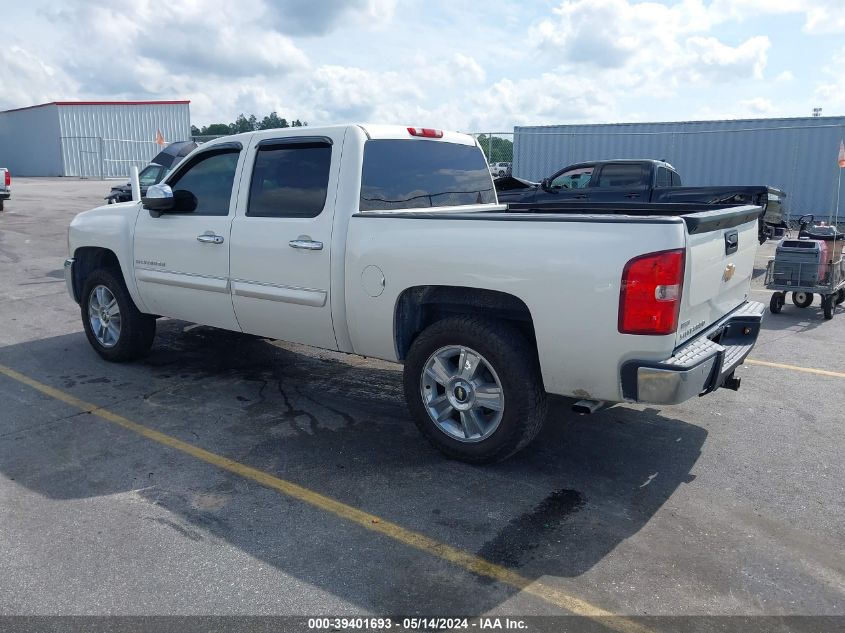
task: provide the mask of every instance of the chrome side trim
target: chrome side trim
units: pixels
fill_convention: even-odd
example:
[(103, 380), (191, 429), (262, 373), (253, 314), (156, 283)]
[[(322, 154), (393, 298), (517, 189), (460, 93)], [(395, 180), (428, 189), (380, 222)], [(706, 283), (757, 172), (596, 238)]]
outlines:
[(229, 293), (229, 281), (223, 278), (187, 273), (157, 270), (145, 268), (135, 268), (135, 274), (137, 282), (143, 282), (182, 287), (213, 292)]
[(239, 280), (232, 280), (233, 294), (237, 296), (289, 303), (317, 307), (325, 306), (327, 299), (327, 292), (322, 290), (292, 287), (279, 286)]

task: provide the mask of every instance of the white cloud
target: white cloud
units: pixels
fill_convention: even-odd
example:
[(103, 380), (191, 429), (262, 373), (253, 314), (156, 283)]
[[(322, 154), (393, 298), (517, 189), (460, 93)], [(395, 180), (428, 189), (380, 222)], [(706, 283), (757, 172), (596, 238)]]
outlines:
[(760, 97), (749, 99), (740, 101), (739, 105), (747, 111), (754, 114), (756, 116), (770, 114), (776, 109), (770, 100)]
[(483, 83), (486, 78), (486, 73), (479, 63), (472, 57), (460, 53), (456, 53), (453, 58), (454, 65), (463, 79), (478, 83)]

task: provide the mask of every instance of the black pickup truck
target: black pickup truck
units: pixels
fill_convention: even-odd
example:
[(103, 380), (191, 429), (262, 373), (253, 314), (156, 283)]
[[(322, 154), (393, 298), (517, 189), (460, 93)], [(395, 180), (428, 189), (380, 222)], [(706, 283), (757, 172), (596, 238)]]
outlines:
[(763, 209), (759, 225), (759, 238), (761, 245), (772, 232), (772, 227), (784, 226), (785, 207), (784, 202), (786, 195), (783, 191), (767, 186), (730, 186), (684, 187), (676, 170), (668, 162), (657, 160), (607, 160), (581, 163), (567, 166), (539, 183), (532, 182), (509, 176), (495, 180), (499, 203), (562, 203), (570, 201), (635, 204), (640, 203), (675, 203), (725, 205), (757, 205)]

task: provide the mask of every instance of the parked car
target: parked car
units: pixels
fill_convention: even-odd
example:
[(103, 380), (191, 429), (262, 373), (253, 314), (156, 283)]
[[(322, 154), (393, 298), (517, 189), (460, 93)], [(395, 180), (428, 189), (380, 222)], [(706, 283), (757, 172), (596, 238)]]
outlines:
[(10, 199), (11, 195), (11, 176), (9, 170), (6, 168), (0, 168), (0, 211), (4, 210), (4, 205), (5, 201)]
[(511, 175), (512, 169), (512, 164), (509, 162), (494, 162), (489, 164), (491, 175), (495, 178), (497, 178)]
[[(153, 158), (152, 162), (139, 172), (139, 182), (141, 195), (145, 194), (148, 187), (162, 181), (178, 162), (196, 148), (197, 144), (192, 141), (173, 142)], [(112, 187), (110, 193), (104, 198), (109, 204), (128, 201), (132, 200), (131, 183), (127, 183), (116, 187)]]
[(751, 204), (762, 208), (758, 229), (758, 237), (761, 244), (772, 234), (772, 227), (784, 227), (785, 202), (786, 194), (781, 190), (766, 186), (734, 186), (684, 187), (679, 174), (668, 162), (657, 160), (610, 160), (580, 163), (564, 167), (539, 183), (510, 178), (496, 182), (499, 201), (504, 202), (560, 202), (569, 200), (634, 203), (681, 203), (726, 205)]
[(595, 204), (560, 212), (539, 213), (499, 206), (482, 151), (472, 136), (425, 128), (347, 125), (331, 127), (256, 131), (215, 140), (201, 146), (135, 205), (104, 206), (77, 215), (70, 224), (65, 272), (69, 292), (80, 307), (85, 334), (94, 350), (107, 361), (124, 361), (143, 355), (152, 345), (158, 315), (230, 330), (403, 363), (404, 397), (421, 432), (447, 456), (471, 462), (499, 461), (524, 447), (536, 436), (546, 416), (546, 393), (572, 396), (576, 412), (592, 412), (607, 402), (677, 403), (722, 387), (739, 388), (734, 372), (756, 342), (764, 305), (747, 300), (755, 257), (758, 206), (690, 210), (683, 205), (649, 204), (646, 215), (619, 214), (618, 206)]

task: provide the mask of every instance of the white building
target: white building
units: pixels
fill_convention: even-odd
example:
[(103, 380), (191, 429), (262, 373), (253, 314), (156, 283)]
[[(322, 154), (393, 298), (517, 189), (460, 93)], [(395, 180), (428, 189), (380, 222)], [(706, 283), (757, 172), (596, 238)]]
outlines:
[(189, 101), (124, 101), (120, 102), (54, 102), (0, 112), (0, 166), (8, 167), (14, 176), (71, 176), (96, 178), (126, 176), (133, 164), (142, 167), (162, 148), (157, 140), (166, 142), (190, 140), (190, 124)]

